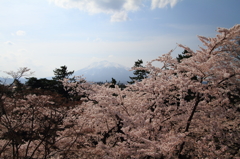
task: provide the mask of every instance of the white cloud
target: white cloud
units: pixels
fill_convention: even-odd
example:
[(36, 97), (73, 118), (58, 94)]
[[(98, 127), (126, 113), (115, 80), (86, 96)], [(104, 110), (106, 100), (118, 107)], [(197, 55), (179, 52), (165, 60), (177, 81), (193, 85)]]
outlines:
[(53, 2), (55, 4), (60, 7), (67, 8), (77, 8), (80, 10), (86, 11), (90, 13), (103, 13), (112, 14), (123, 10), (128, 11), (135, 11), (139, 9), (142, 4), (142, 1), (144, 0), (49, 0), (49, 2)]
[[(126, 0), (50, 0), (48, 1), (53, 2), (58, 6), (65, 8), (77, 8), (81, 10), (86, 11), (90, 13), (105, 13), (109, 14), (113, 13), (122, 9), (124, 9), (124, 5), (126, 2)], [(133, 9), (134, 10), (136, 8), (133, 8)], [(135, 6), (131, 6), (133, 7)]]
[(111, 16), (111, 22), (118, 22), (125, 21), (129, 20), (128, 16), (126, 12), (122, 11), (123, 12), (117, 12)]
[(173, 7), (180, 1), (182, 0), (152, 0), (151, 8), (153, 9), (158, 8), (163, 8), (167, 6), (167, 5), (171, 5), (169, 6)]
[(6, 42), (3, 43), (9, 45), (14, 45), (14, 43), (10, 41), (6, 41)]
[(128, 0), (124, 3), (123, 7), (125, 10), (130, 11), (134, 11), (139, 10), (141, 5), (142, 5), (142, 0)]
[(16, 35), (21, 36), (23, 36), (27, 33), (25, 31), (19, 30), (16, 32)]
[[(140, 9), (143, 5), (143, 1), (146, 1), (144, 0), (47, 0), (51, 3), (55, 3), (54, 4), (60, 7), (69, 9), (70, 8), (77, 8), (80, 10), (85, 11), (91, 14), (100, 13), (111, 14), (111, 21), (116, 22), (129, 20), (127, 13), (130, 11), (136, 11)], [(159, 8), (163, 8), (167, 6), (168, 4), (172, 7), (176, 5), (176, 3), (181, 0), (151, 0), (151, 7), (152, 9)]]

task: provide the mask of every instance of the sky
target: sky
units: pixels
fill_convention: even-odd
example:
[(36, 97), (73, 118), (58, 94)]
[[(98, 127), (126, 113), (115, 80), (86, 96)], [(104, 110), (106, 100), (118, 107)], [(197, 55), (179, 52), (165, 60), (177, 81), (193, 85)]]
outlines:
[(105, 60), (118, 63), (131, 68), (138, 59), (142, 59), (145, 63), (173, 50), (173, 57), (183, 52), (183, 48), (179, 48), (177, 44), (183, 44), (195, 50), (202, 45), (196, 36), (199, 35), (209, 37), (214, 37), (217, 33), (217, 27), (230, 28), (237, 24), (240, 24), (240, 0), (20, 0), (0, 0), (0, 77), (8, 77), (4, 71), (15, 71), (21, 67), (27, 67), (34, 71), (34, 76), (38, 78), (50, 77), (53, 76), (53, 70), (61, 66), (66, 65), (69, 71), (81, 69), (88, 66), (93, 62)]

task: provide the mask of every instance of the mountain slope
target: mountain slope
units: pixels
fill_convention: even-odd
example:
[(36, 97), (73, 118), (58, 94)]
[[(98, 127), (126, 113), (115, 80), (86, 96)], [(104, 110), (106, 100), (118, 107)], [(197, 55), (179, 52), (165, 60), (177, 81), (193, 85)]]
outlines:
[(132, 71), (128, 71), (131, 69), (116, 63), (105, 61), (101, 61), (99, 62), (95, 62), (86, 67), (75, 72), (74, 75), (83, 75), (86, 79), (87, 81), (98, 82), (102, 82), (111, 81), (112, 78), (116, 79), (117, 83), (119, 80), (121, 83), (125, 83), (128, 81), (130, 81), (129, 76), (133, 76), (133, 75)]

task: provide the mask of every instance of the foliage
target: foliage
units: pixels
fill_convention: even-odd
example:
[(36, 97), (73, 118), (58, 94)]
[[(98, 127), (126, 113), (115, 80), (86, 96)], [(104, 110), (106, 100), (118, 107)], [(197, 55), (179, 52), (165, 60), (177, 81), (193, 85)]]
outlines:
[[(117, 87), (111, 88), (105, 86), (89, 85), (85, 85), (87, 89), (79, 89), (79, 93), (88, 92), (87, 100), (80, 107), (73, 110), (76, 115), (81, 110), (84, 114), (88, 114), (88, 121), (81, 120), (79, 127), (83, 124), (89, 123), (96, 133), (93, 135), (96, 148), (90, 150), (92, 154), (96, 154), (97, 150), (101, 150), (102, 156), (107, 156), (110, 158), (144, 158), (148, 157), (157, 158), (228, 158), (240, 156), (239, 148), (239, 122), (240, 124), (239, 109), (239, 90), (240, 82), (239, 78), (240, 72), (239, 68), (240, 63), (235, 60), (228, 52), (235, 53), (237, 47), (232, 47), (227, 53), (222, 46), (236, 46), (232, 39), (240, 34), (240, 25), (237, 25), (230, 29), (219, 29), (220, 34), (215, 38), (207, 38), (199, 36), (205, 47), (201, 47), (195, 52), (189, 48), (182, 45), (179, 45), (192, 54), (191, 57), (182, 59), (181, 64), (170, 55), (171, 52), (150, 62), (144, 70), (149, 71), (149, 77), (133, 85), (129, 85), (126, 89), (121, 90)], [(160, 68), (152, 66), (153, 62), (162, 62), (164, 67)], [(185, 97), (189, 95), (189, 90), (191, 90), (191, 99), (186, 101)], [(71, 87), (66, 81), (65, 87)], [(235, 102), (230, 101), (233, 95)], [(193, 81), (192, 77), (196, 77)], [(78, 108), (84, 108), (84, 110)]]
[[(20, 158), (114, 158), (221, 158), (240, 158), (240, 134), (240, 79), (240, 64), (235, 55), (239, 50), (238, 44), (234, 40), (240, 33), (240, 24), (228, 29), (219, 28), (217, 38), (198, 37), (204, 46), (195, 52), (189, 48), (182, 45), (178, 45), (191, 53), (191, 57), (181, 59), (181, 62), (171, 56), (171, 52), (151, 61), (143, 68), (135, 68), (149, 72), (148, 77), (129, 85), (123, 90), (117, 85), (110, 87), (114, 82), (101, 85), (86, 82), (82, 77), (76, 77), (75, 83), (68, 79), (62, 79), (63, 85), (68, 93), (81, 96), (81, 101), (64, 104), (59, 104), (56, 95), (38, 95), (30, 94), (26, 95), (16, 94), (9, 96), (3, 90), (0, 97), (1, 115), (0, 121), (1, 133), (0, 154), (5, 157)], [(164, 65), (160, 68), (153, 66), (152, 62), (159, 62)]]
[(59, 82), (55, 80), (49, 80), (45, 78), (43, 78), (37, 79), (36, 77), (32, 77), (27, 79), (29, 80), (26, 82), (26, 86), (28, 86), (32, 88), (33, 89), (42, 89), (46, 90), (55, 91), (57, 92), (57, 89), (59, 88), (57, 88), (59, 84)]
[(58, 69), (53, 70), (55, 77), (53, 77), (53, 80), (58, 80), (56, 81), (63, 80), (65, 78), (69, 79), (74, 80), (74, 78), (70, 78), (70, 76), (75, 72), (73, 71), (69, 71), (67, 70), (67, 66), (63, 65), (65, 66), (62, 66)]
[(142, 60), (138, 60), (137, 62), (136, 60), (134, 67), (133, 65), (133, 69), (135, 69), (134, 73), (133, 74), (137, 76), (135, 77), (128, 77), (133, 81), (131, 81), (127, 83), (132, 84), (136, 82), (137, 80), (138, 82), (143, 80), (144, 79), (148, 77), (146, 76), (150, 73), (142, 68), (145, 68), (142, 66), (143, 62)]
[(112, 77), (111, 85), (108, 87), (113, 88), (115, 88), (115, 86), (117, 83), (117, 81), (113, 78)]
[(11, 76), (13, 76), (11, 77), (15, 80), (18, 80), (22, 77), (30, 76), (35, 72), (30, 72), (31, 69), (30, 69), (26, 67), (22, 67), (20, 68), (16, 71), (5, 71), (5, 73)]
[(184, 50), (181, 55), (180, 53), (177, 58), (177, 61), (180, 63), (184, 58), (188, 58), (192, 57), (191, 53), (186, 50)]
[(50, 91), (59, 93), (60, 94), (67, 98), (70, 98), (69, 93), (65, 90), (64, 89), (61, 80), (63, 80), (65, 78), (69, 79), (71, 83), (72, 82), (73, 82), (75, 78), (74, 77), (70, 78), (70, 76), (75, 72), (73, 71), (67, 71), (67, 66), (61, 66), (60, 69), (57, 69), (53, 70), (55, 76), (51, 80), (44, 78), (36, 79), (38, 78), (34, 77), (28, 78), (28, 81), (26, 82), (26, 86), (30, 87), (32, 89), (41, 89)]

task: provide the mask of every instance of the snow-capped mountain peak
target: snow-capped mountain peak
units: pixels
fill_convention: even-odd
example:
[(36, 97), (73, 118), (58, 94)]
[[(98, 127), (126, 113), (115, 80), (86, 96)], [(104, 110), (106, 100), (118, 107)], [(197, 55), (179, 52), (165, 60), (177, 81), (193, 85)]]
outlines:
[(129, 81), (129, 76), (131, 76), (133, 75), (129, 68), (117, 63), (111, 62), (104, 60), (106, 61), (95, 62), (86, 67), (75, 72), (74, 75), (84, 75), (82, 76), (86, 77), (87, 81), (100, 82), (111, 81), (111, 78), (117, 79), (116, 80), (124, 83), (127, 81)]

